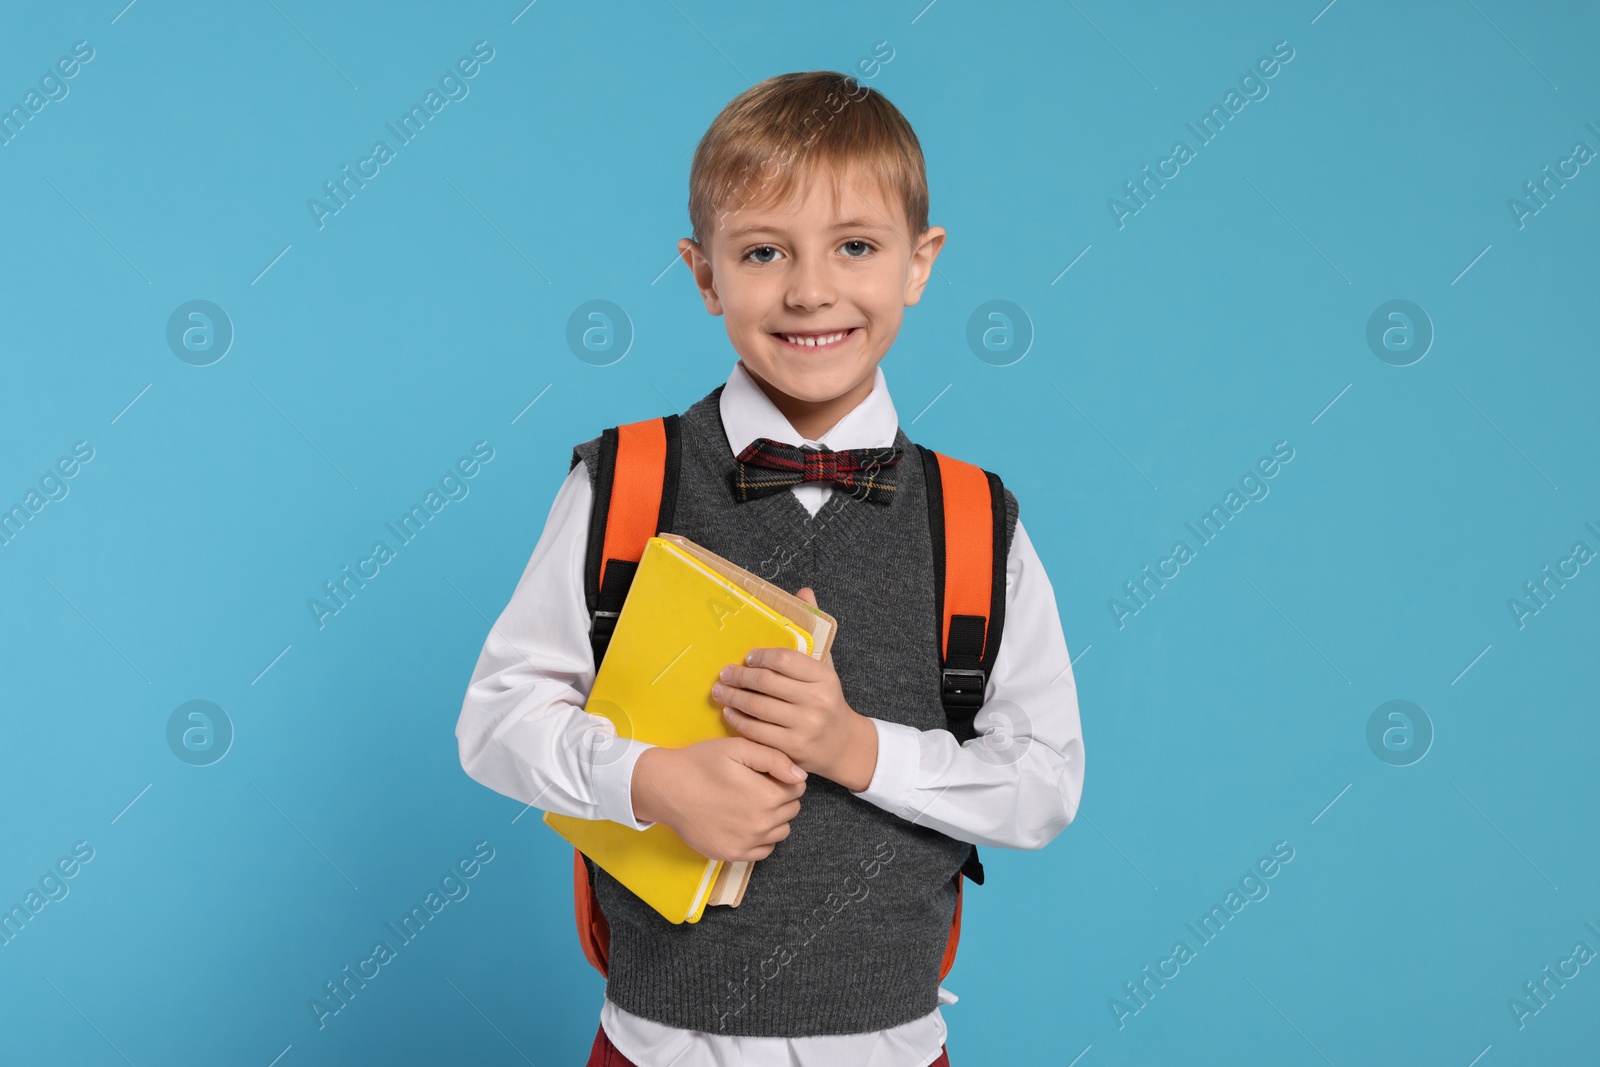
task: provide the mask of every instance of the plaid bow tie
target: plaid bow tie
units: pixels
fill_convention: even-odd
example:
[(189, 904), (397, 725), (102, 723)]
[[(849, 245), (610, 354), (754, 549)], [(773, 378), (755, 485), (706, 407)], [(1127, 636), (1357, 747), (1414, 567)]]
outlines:
[(890, 504), (895, 486), (896, 468), (903, 451), (899, 446), (842, 450), (804, 448), (763, 437), (755, 440), (736, 457), (737, 469), (732, 479), (736, 499), (742, 502), (780, 492), (800, 483), (821, 482), (835, 484), (855, 497), (882, 504)]

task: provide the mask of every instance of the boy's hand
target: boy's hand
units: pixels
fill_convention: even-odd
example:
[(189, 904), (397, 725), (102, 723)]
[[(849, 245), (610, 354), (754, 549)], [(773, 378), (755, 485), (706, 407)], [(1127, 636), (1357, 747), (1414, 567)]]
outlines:
[[(820, 662), (795, 649), (764, 648), (754, 650), (743, 665), (728, 665), (712, 689), (712, 698), (725, 705), (725, 720), (744, 737), (780, 751), (805, 769), (822, 775), (857, 793), (870, 785), (877, 762), (877, 733), (870, 720), (854, 711), (846, 701), (830, 653)], [(811, 606), (818, 606), (813, 590), (806, 586), (797, 594)]]
[(643, 752), (634, 766), (631, 790), (636, 819), (667, 824), (694, 850), (712, 860), (751, 861), (767, 858), (777, 842), (789, 836), (789, 823), (798, 813), (806, 774), (781, 752), (739, 737), (706, 740), (680, 749), (657, 747)]

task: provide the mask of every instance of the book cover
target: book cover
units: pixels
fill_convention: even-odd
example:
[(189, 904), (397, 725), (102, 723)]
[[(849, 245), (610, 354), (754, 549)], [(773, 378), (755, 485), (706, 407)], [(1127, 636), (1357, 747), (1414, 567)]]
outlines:
[[(680, 536), (666, 535), (649, 539), (585, 707), (615, 724), (618, 736), (675, 748), (714, 738), (734, 736), (709, 692), (721, 669), (759, 647), (791, 647), (820, 659), (830, 646), (836, 627), (834, 619), (776, 586)], [(606, 820), (586, 820), (546, 812), (544, 822), (672, 923), (697, 922), (708, 903), (737, 904), (748, 881), (750, 863), (723, 863), (700, 855), (663, 822), (640, 832)]]

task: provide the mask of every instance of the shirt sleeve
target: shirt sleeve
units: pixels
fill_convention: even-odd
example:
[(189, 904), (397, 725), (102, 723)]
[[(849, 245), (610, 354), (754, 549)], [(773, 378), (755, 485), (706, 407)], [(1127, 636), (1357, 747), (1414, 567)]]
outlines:
[(1050, 581), (1020, 521), (1015, 528), (1006, 571), (1006, 612), (1000, 650), (985, 689), (985, 703), (974, 720), (978, 736), (962, 745), (947, 729), (922, 730), (874, 718), (878, 739), (878, 762), (868, 787), (855, 795), (914, 823), (974, 844), (1023, 849), (1043, 847), (1074, 819), (1080, 801), (1084, 774), (1084, 751), (1075, 683)]
[(490, 629), (466, 693), (456, 730), (462, 768), (476, 781), (528, 805), (578, 818), (611, 820), (638, 830), (649, 827), (635, 819), (631, 799), (631, 777), (636, 760), (651, 745), (617, 737), (610, 721), (582, 710), (596, 674), (582, 580), (593, 495), (585, 464), (580, 459), (558, 491), (541, 536), (508, 605)]

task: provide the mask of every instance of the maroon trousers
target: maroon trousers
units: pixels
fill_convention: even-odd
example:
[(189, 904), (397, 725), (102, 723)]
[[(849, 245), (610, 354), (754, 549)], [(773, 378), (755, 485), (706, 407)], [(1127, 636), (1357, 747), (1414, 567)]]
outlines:
[[(638, 1067), (634, 1063), (617, 1050), (601, 1027), (597, 1032), (586, 1067)], [(929, 1067), (951, 1067), (947, 1052), (942, 1047), (940, 1055)]]

